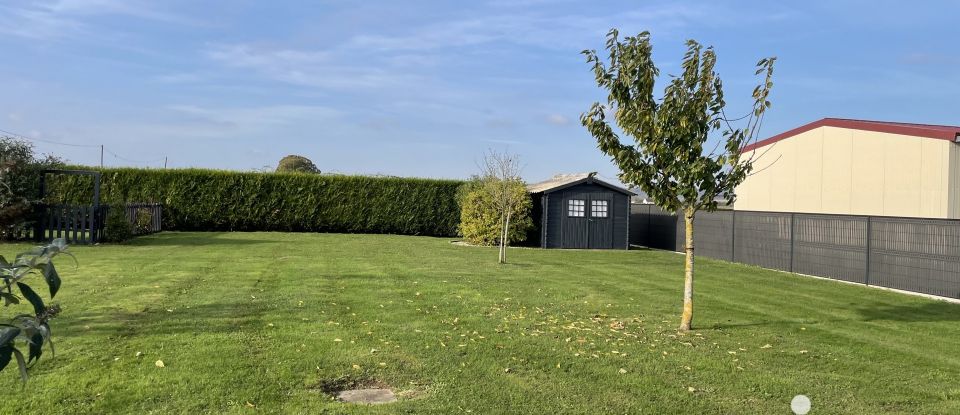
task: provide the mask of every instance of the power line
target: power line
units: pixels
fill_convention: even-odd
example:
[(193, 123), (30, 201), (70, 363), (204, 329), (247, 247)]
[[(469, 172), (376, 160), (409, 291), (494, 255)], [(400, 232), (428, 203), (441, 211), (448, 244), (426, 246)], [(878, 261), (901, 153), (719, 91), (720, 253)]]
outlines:
[(105, 151), (116, 158), (125, 161), (133, 163), (141, 163), (145, 164), (163, 161), (167, 158), (166, 157), (150, 160), (135, 160), (124, 157), (119, 155), (108, 149), (104, 148), (104, 152)]
[(7, 134), (19, 138), (27, 140), (45, 143), (49, 144), (62, 145), (76, 147), (99, 147), (100, 145), (83, 144), (67, 143), (39, 139), (8, 131), (0, 129), (0, 133)]
[(133, 163), (138, 163), (145, 164), (163, 161), (164, 163), (164, 168), (166, 168), (167, 160), (166, 156), (161, 158), (150, 160), (136, 160), (125, 157), (105, 148), (105, 146), (101, 144), (81, 144), (57, 142), (55, 141), (39, 139), (31, 137), (5, 130), (0, 129), (0, 133), (6, 134), (18, 138), (26, 140), (49, 144), (86, 148), (100, 148), (101, 152), (100, 163), (103, 168), (103, 152), (108, 153), (117, 159)]

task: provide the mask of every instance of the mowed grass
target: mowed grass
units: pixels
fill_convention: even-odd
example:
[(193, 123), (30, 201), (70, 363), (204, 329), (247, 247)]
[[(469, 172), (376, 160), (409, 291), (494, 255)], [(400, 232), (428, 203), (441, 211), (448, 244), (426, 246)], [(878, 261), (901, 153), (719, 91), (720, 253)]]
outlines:
[[(814, 413), (960, 413), (960, 305), (699, 258), (693, 334), (677, 335), (682, 283), (682, 255), (658, 251), (597, 251), (510, 249), (508, 265), (496, 265), (496, 249), (454, 246), (447, 239), (405, 236), (267, 233), (162, 233), (119, 246), (71, 247), (81, 265), (75, 270), (61, 258), (63, 315), (52, 322), (58, 356), (46, 354), (22, 389), (15, 369), (0, 372), (0, 387), (7, 391), (0, 413), (443, 413), (548, 413), (790, 413), (790, 400), (799, 393), (810, 397)], [(358, 406), (336, 402), (322, 390), (332, 384), (353, 382), (390, 384), (402, 397), (397, 403), (378, 406)], [(27, 246), (6, 244), (0, 250), (7, 257)]]

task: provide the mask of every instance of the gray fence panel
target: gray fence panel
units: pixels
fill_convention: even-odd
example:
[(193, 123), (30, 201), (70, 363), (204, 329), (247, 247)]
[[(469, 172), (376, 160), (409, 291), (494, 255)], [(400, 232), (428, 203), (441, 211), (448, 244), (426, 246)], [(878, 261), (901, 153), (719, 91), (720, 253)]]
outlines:
[(731, 231), (733, 224), (733, 211), (716, 211), (714, 212), (701, 212), (697, 213), (694, 223), (694, 245), (696, 255), (699, 255), (722, 260), (732, 261), (733, 249), (734, 245), (732, 240), (734, 235)]
[[(701, 212), (697, 215), (694, 236), (698, 255), (804, 274), (960, 299), (960, 220), (944, 219), (906, 218), (743, 211), (720, 211), (711, 213)], [(683, 218), (652, 206), (635, 208), (631, 221), (631, 243), (676, 251), (683, 251), (685, 231)]]
[(869, 284), (948, 297), (960, 298), (960, 221), (906, 218), (872, 218), (870, 265)]
[(657, 249), (662, 249), (676, 251), (682, 247), (682, 233), (679, 236), (681, 245), (677, 245), (678, 236), (677, 231), (678, 216), (670, 212), (665, 211), (654, 205), (640, 204), (635, 204), (631, 207), (630, 230), (630, 243)]
[(651, 211), (651, 205), (641, 204), (631, 204), (630, 210), (629, 231), (629, 243), (633, 245), (649, 246), (649, 238), (657, 235), (650, 231)]
[(786, 213), (762, 212), (737, 212), (735, 222), (734, 261), (768, 268), (788, 271), (792, 270), (791, 264), (792, 260), (791, 247), (792, 214)]
[(867, 240), (867, 217), (829, 215), (795, 214), (794, 235), (793, 272), (824, 277), (859, 283), (866, 283)]

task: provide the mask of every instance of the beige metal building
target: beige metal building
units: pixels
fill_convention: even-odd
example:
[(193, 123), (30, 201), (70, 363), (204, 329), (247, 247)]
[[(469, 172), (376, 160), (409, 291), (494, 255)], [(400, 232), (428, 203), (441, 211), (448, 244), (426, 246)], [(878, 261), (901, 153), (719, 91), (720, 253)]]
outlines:
[(960, 127), (825, 118), (744, 147), (744, 155), (754, 159), (754, 172), (736, 189), (735, 210), (870, 215), (960, 219)]

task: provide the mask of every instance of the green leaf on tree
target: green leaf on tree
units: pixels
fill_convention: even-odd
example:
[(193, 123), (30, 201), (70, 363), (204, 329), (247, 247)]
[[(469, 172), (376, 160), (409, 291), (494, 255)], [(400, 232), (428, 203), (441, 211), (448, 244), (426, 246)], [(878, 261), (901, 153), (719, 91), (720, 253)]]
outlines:
[(53, 263), (48, 261), (43, 271), (44, 278), (48, 284), (50, 292), (51, 299), (54, 298), (60, 287), (61, 281)]
[(30, 287), (22, 282), (18, 282), (17, 285), (21, 292), (24, 297), (33, 305), (36, 316), (42, 314), (47, 310), (43, 302), (41, 297)]

